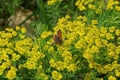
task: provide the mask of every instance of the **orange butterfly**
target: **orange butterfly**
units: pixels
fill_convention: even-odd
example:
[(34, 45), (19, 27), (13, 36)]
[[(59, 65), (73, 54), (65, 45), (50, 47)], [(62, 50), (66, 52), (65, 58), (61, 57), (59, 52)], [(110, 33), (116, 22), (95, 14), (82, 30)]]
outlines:
[(58, 30), (57, 35), (56, 33), (53, 37), (54, 43), (53, 44), (57, 45), (58, 44), (62, 44), (62, 34), (61, 30)]

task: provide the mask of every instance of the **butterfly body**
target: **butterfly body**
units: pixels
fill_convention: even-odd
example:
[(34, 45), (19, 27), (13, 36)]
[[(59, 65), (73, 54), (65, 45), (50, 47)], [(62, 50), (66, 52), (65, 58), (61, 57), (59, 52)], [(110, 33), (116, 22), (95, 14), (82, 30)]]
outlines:
[(54, 43), (55, 45), (60, 44), (62, 44), (62, 35), (61, 30), (58, 30), (57, 35), (56, 33), (53, 37)]

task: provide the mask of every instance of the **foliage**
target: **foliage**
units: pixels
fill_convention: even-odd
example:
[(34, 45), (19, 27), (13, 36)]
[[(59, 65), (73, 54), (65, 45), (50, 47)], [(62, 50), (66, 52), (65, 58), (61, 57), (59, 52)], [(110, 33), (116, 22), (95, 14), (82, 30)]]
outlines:
[(14, 28), (6, 28), (0, 31), (0, 80), (7, 80), (5, 79), (14, 80), (119, 80), (120, 78), (120, 29), (119, 22), (120, 14), (119, 16), (120, 8), (120, 2), (116, 0), (97, 0), (99, 1), (93, 0), (71, 0), (71, 2), (67, 0), (63, 1), (64, 0), (48, 0), (47, 2), (40, 0), (36, 0), (37, 4), (38, 11), (35, 12), (41, 15), (40, 21), (36, 21), (31, 25), (35, 27), (35, 35), (32, 37), (28, 36), (26, 32), (26, 28), (17, 26)]

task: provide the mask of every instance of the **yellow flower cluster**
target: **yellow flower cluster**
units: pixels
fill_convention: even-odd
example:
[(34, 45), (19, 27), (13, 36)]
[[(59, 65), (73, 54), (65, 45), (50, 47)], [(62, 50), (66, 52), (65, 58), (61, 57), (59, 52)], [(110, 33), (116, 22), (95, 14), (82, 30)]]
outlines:
[(50, 5), (52, 5), (59, 1), (63, 1), (61, 0), (47, 0), (47, 4)]
[(61, 80), (62, 78), (61, 72), (60, 74), (58, 71), (52, 71), (52, 76), (54, 80)]
[[(20, 72), (31, 72), (33, 71), (35, 75), (35, 80), (66, 80), (66, 74), (69, 73), (73, 75), (72, 77), (73, 77), (77, 80), (77, 77), (82, 76), (81, 73), (83, 73), (83, 77), (85, 77), (85, 80), (88, 80), (96, 77), (97, 76), (93, 74), (99, 73), (97, 74), (104, 74), (108, 79), (109, 80), (117, 80), (117, 77), (120, 77), (120, 66), (119, 62), (120, 56), (120, 29), (115, 27), (116, 26), (111, 26), (108, 28), (102, 27), (98, 28), (97, 26), (99, 21), (95, 19), (91, 20), (91, 21), (90, 25), (86, 24), (89, 19), (88, 19), (84, 16), (78, 16), (75, 21), (70, 21), (70, 17), (71, 16), (67, 15), (58, 20), (58, 22), (54, 28), (53, 27), (54, 32), (50, 31), (46, 31), (42, 33), (38, 39), (34, 41), (32, 38), (26, 36), (26, 28), (17, 26), (16, 27), (15, 29), (11, 28), (6, 28), (5, 31), (0, 31), (0, 76), (4, 77), (11, 80), (16, 78), (17, 77), (23, 74)], [(98, 14), (102, 12), (102, 10), (105, 6), (104, 0), (100, 3), (95, 2), (97, 3), (93, 4), (95, 0), (77, 0), (76, 2), (76, 6), (81, 10), (79, 11), (83, 11), (87, 9), (87, 7), (92, 10), (96, 10), (95, 12)], [(113, 0), (108, 0), (106, 7), (107, 10), (109, 10), (113, 9), (115, 4), (115, 6), (116, 10), (120, 10), (119, 7), (119, 1)], [(52, 1), (48, 1), (48, 5), (51, 5), (58, 1), (56, 0), (50, 0)], [(61, 44), (53, 44), (55, 41), (59, 43), (59, 38), (61, 38), (62, 42)], [(94, 4), (100, 4), (100, 8), (98, 9), (96, 5)], [(104, 78), (105, 77), (99, 78), (97, 77), (98, 80), (103, 80)], [(53, 35), (57, 35), (57, 37), (53, 39)], [(60, 29), (62, 33), (57, 33)], [(26, 77), (28, 73), (24, 73)], [(72, 76), (68, 75), (68, 79)], [(27, 71), (23, 71), (21, 71), (25, 69)], [(76, 74), (79, 73), (80, 71), (80, 74)]]
[(120, 5), (119, 7), (120, 2), (116, 0), (108, 0), (107, 5), (107, 10), (110, 10), (114, 8), (115, 5), (115, 9), (118, 11), (120, 11)]
[[(61, 45), (55, 45), (57, 49), (57, 53), (55, 50), (53, 46), (47, 45), (50, 47), (47, 47), (48, 51), (50, 54), (52, 53), (54, 57), (52, 57), (49, 62), (51, 67), (55, 68), (58, 72), (60, 71), (64, 71), (66, 68), (68, 72), (71, 71), (75, 72), (78, 68), (77, 66), (78, 62), (82, 64), (82, 61), (79, 60), (78, 56), (81, 56), (85, 59), (86, 59), (89, 66), (88, 67), (90, 70), (91, 68), (97, 71), (98, 73), (103, 74), (110, 74), (110, 72), (115, 72), (116, 77), (120, 76), (119, 70), (118, 67), (120, 67), (119, 64), (118, 64), (114, 62), (119, 60), (120, 50), (120, 30), (119, 28), (115, 28), (115, 26), (111, 26), (110, 28), (104, 28), (106, 27), (96, 28), (97, 20), (93, 20), (91, 24), (92, 25), (85, 25), (87, 20), (88, 19), (84, 17), (86, 16), (80, 16), (75, 20), (72, 22), (73, 21), (69, 21), (70, 17), (71, 16), (67, 15), (66, 16), (60, 19), (59, 20), (56, 26), (55, 28), (54, 26), (54, 30), (55, 34), (58, 30), (61, 30), (62, 34), (62, 38), (63, 42)], [(75, 51), (77, 49), (79, 52), (74, 53), (73, 51)], [(59, 57), (60, 59), (57, 58), (57, 60), (55, 57)], [(113, 77), (109, 78), (111, 80), (112, 78)], [(76, 54), (77, 56), (75, 59)], [(51, 49), (53, 50), (48, 50)], [(80, 65), (79, 68), (81, 67)], [(102, 77), (101, 80), (103, 79)], [(77, 58), (77, 62), (76, 60)], [(49, 40), (48, 41), (49, 43)]]
[[(45, 55), (41, 52), (39, 50), (39, 46), (33, 42), (32, 38), (26, 37), (22, 37), (22, 38), (18, 36), (21, 34), (24, 36), (27, 36), (25, 35), (26, 33), (26, 28), (22, 27), (22, 28), (18, 26), (17, 25), (15, 29), (11, 28), (6, 28), (5, 31), (0, 31), (0, 76), (5, 76), (6, 74), (6, 78), (10, 80), (12, 80), (16, 78), (19, 74), (22, 74), (18, 71), (21, 71), (24, 67), (25, 68), (29, 70), (34, 69), (38, 69), (38, 66), (42, 66), (42, 62), (38, 63), (38, 61), (39, 61), (45, 57)], [(16, 72), (17, 70), (18, 72), (18, 74), (16, 74)]]
[(57, 61), (53, 59), (51, 59), (49, 63), (50, 63), (50, 66), (55, 68), (59, 71), (62, 71), (66, 69), (71, 72), (72, 70), (73, 72), (76, 71), (76, 65), (73, 61), (73, 59), (72, 54), (68, 51), (65, 50), (62, 54), (63, 60), (65, 61)]
[(86, 4), (87, 6), (89, 4), (89, 6), (89, 8), (94, 9), (95, 9), (95, 6), (92, 4), (90, 4), (88, 3), (90, 3), (94, 1), (92, 0), (77, 0), (75, 4), (79, 9), (81, 11), (85, 10), (86, 8)]
[(9, 71), (7, 72), (6, 77), (10, 80), (14, 79), (15, 77), (16, 79), (16, 73), (17, 69), (13, 66), (11, 66)]
[(118, 11), (120, 11), (120, 5), (119, 7), (120, 2), (117, 0), (97, 0), (99, 1), (93, 0), (76, 0), (75, 6), (76, 5), (80, 11), (84, 11), (88, 9), (93, 10), (97, 13), (95, 14), (99, 14), (102, 13), (106, 8), (106, 10), (110, 10), (114, 9)]
[(46, 31), (41, 34), (41, 38), (45, 39), (46, 38), (50, 36), (51, 34), (52, 36), (52, 32), (48, 31), (49, 32)]
[(108, 80), (117, 80), (116, 77), (112, 76), (109, 76)]
[(38, 60), (39, 60), (45, 57), (45, 55), (44, 54), (37, 51), (37, 52), (32, 51), (28, 54), (30, 55), (28, 59), (24, 64), (24, 68), (25, 67), (30, 70), (31, 69), (37, 69), (37, 64)]

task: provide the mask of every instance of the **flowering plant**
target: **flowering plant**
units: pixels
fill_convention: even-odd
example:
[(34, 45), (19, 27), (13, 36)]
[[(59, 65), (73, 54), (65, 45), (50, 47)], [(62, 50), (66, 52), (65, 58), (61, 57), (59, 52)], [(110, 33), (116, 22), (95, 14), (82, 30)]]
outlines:
[[(0, 32), (0, 80), (7, 80), (5, 79), (12, 80), (57, 80), (119, 80), (120, 78), (120, 44), (120, 29), (118, 24), (119, 22), (119, 15), (117, 15), (119, 12), (119, 1), (115, 0), (116, 1), (110, 0), (102, 0), (97, 2), (96, 0), (75, 0), (75, 4), (78, 9), (78, 10), (82, 12), (80, 15), (74, 16), (66, 15), (63, 17), (59, 18), (56, 24), (53, 28), (52, 30), (45, 30), (41, 33), (37, 32), (38, 34), (37, 36), (31, 37), (26, 34), (26, 29), (27, 28), (23, 27), (16, 26), (16, 28), (5, 28), (5, 30), (1, 31)], [(58, 2), (64, 2), (61, 0), (50, 0), (52, 1), (48, 1), (48, 6), (52, 6)], [(111, 14), (107, 16), (104, 16), (108, 14)], [(111, 19), (111, 21), (109, 20), (107, 19)], [(114, 15), (112, 14), (115, 13)]]

